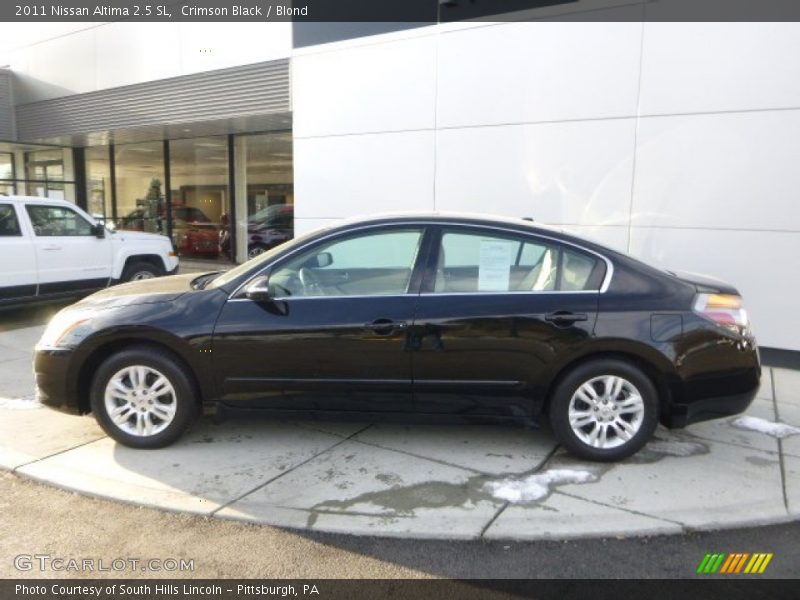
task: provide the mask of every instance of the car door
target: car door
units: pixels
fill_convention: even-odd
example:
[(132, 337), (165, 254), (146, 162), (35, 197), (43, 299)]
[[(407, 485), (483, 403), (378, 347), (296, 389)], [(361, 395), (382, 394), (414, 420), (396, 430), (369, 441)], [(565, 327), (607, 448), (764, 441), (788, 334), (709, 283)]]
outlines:
[(411, 410), (411, 357), (405, 341), (408, 328), (412, 321), (421, 277), (418, 263), (424, 230), (420, 225), (372, 228), (322, 239), (295, 251), (267, 269), (272, 300), (260, 303), (247, 298), (242, 290), (235, 292), (222, 310), (214, 331), (213, 357), (223, 401), (231, 405), (281, 409), (303, 409), (378, 412), (402, 412)]
[(77, 211), (70, 207), (61, 205), (50, 205), (43, 203), (26, 203), (25, 207), (33, 230), (33, 239), (39, 275), (39, 295), (93, 289), (107, 286), (112, 272), (112, 252), (110, 239), (96, 237), (93, 224)]
[(420, 412), (526, 416), (533, 407), (531, 399), (542, 393), (540, 378), (549, 363), (580, 346), (592, 333), (597, 313), (599, 289), (607, 266), (600, 257), (544, 237), (489, 228), (461, 226), (442, 226), (432, 241), (433, 248), (409, 341), (414, 351), (413, 371), (415, 404)]
[(24, 221), (20, 219), (14, 203), (6, 202), (0, 202), (0, 302), (8, 301), (35, 296), (38, 282), (37, 275), (35, 251), (30, 232), (23, 228)]

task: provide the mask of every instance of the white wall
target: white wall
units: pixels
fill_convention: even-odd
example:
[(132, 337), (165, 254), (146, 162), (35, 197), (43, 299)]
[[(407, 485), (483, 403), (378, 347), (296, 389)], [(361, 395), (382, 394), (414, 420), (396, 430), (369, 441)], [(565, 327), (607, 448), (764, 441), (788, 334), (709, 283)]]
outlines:
[(800, 106), (800, 24), (540, 23), (450, 25), (419, 29), (302, 49), (293, 55), (292, 75), (295, 139), (296, 228), (300, 233), (345, 216), (403, 210), (465, 210), (532, 217), (596, 239), (644, 259), (683, 270), (705, 272), (731, 281), (743, 292), (761, 345), (800, 350), (800, 319), (789, 317), (800, 291)]
[[(8, 63), (18, 79), (15, 89), (15, 102), (23, 103), (171, 77), (288, 57), (292, 51), (291, 23), (186, 23), (182, 22), (152, 23), (115, 22), (72, 24), (54, 29), (51, 24), (14, 24), (13, 42), (6, 41), (5, 49), (0, 45), (0, 64)], [(40, 30), (40, 25), (51, 25)]]

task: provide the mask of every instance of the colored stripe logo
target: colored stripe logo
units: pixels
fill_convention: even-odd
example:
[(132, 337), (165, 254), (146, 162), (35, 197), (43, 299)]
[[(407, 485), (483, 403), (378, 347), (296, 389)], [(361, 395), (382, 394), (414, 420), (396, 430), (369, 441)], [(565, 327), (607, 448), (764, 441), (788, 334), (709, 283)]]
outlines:
[(773, 556), (773, 553), (706, 553), (703, 559), (695, 571), (699, 574), (763, 574)]

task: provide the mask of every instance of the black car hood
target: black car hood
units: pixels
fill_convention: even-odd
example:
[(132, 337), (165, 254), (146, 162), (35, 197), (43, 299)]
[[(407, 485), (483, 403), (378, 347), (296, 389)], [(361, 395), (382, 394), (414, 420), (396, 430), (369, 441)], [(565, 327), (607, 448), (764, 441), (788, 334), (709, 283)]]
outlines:
[(163, 302), (171, 302), (186, 293), (192, 291), (191, 282), (198, 277), (200, 272), (180, 275), (154, 278), (122, 284), (110, 287), (95, 293), (83, 299), (75, 305), (83, 308), (98, 307), (110, 307)]
[(709, 293), (739, 294), (738, 290), (733, 286), (727, 283), (712, 277), (705, 275), (671, 270), (668, 272), (677, 278), (694, 286), (698, 292)]

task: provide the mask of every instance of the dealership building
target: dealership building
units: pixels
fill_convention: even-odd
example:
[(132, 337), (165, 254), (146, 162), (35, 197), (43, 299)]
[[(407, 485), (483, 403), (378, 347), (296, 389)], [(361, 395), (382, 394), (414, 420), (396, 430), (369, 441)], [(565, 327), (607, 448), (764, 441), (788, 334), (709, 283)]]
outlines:
[[(441, 24), (437, 25), (242, 23), (139, 23), (121, 22), (41, 24), (0, 26), (18, 33), (0, 59), (0, 194), (26, 194), (65, 198), (117, 227), (164, 232), (180, 246), (181, 237), (204, 231), (200, 246), (184, 251), (218, 261), (244, 261), (254, 243), (247, 224), (259, 215), (277, 215), (270, 226), (303, 233), (347, 217), (386, 211), (465, 211), (531, 218), (582, 235), (668, 268), (711, 274), (734, 283), (742, 292), (761, 345), (800, 352), (800, 74), (800, 23), (523, 22)], [(216, 235), (228, 226), (234, 242), (219, 255)]]

